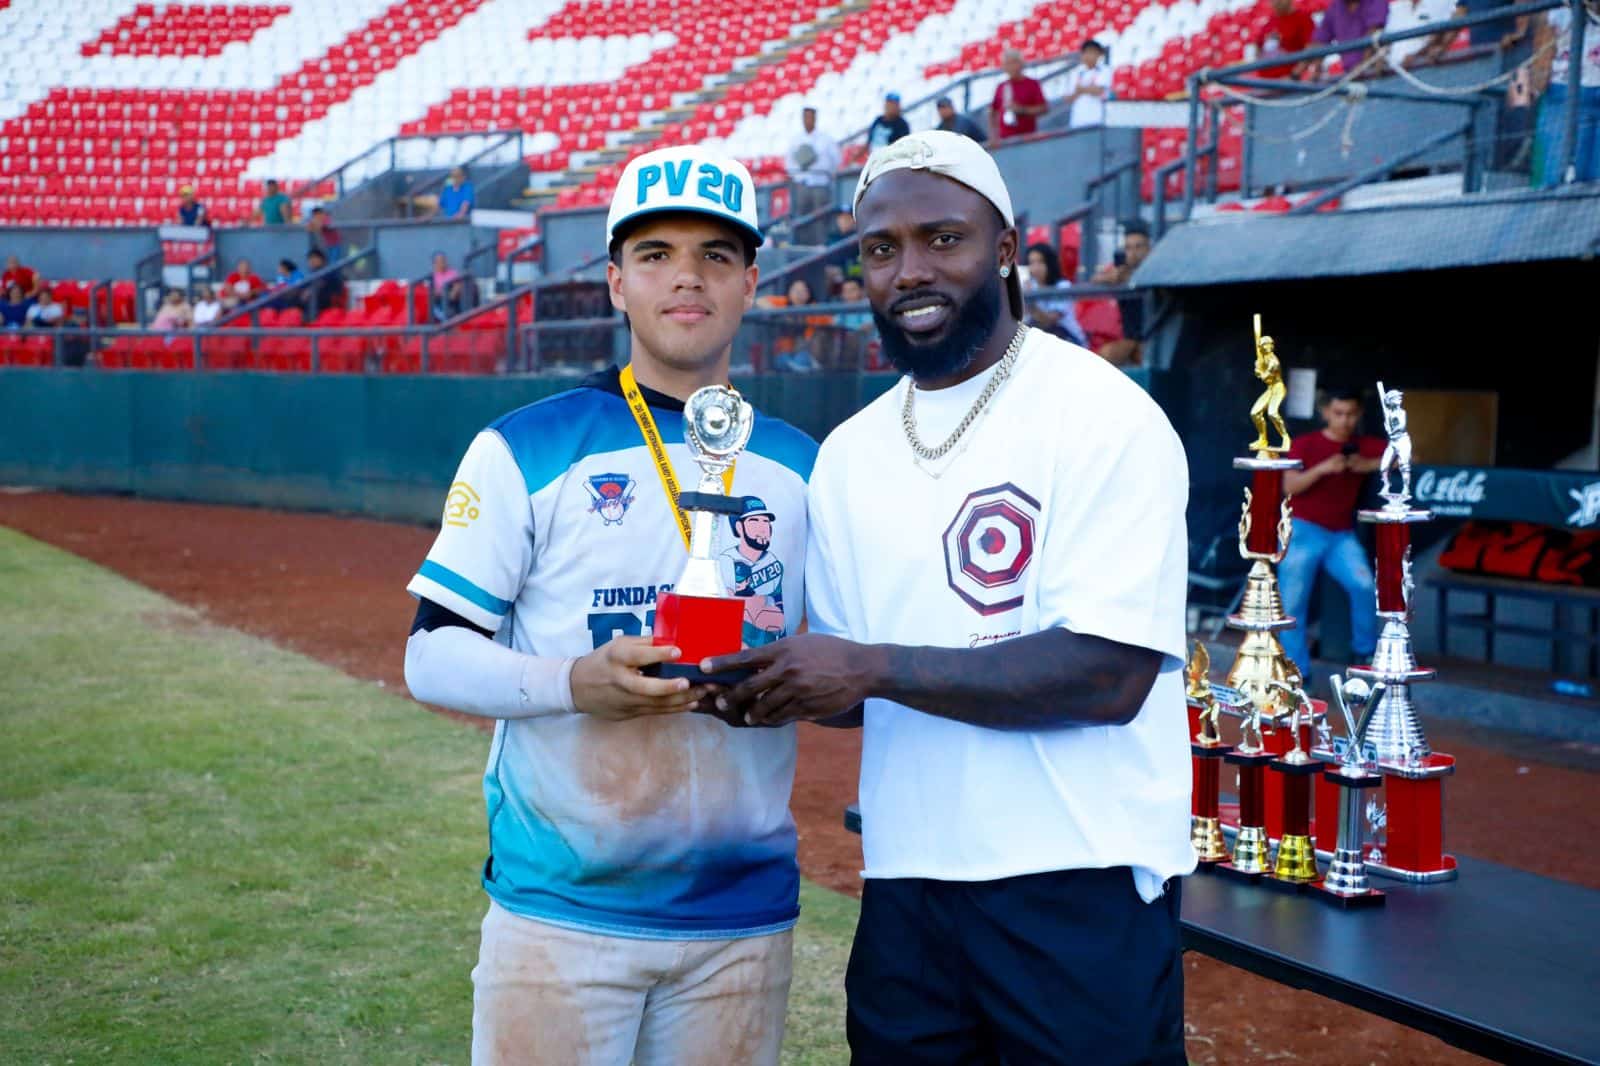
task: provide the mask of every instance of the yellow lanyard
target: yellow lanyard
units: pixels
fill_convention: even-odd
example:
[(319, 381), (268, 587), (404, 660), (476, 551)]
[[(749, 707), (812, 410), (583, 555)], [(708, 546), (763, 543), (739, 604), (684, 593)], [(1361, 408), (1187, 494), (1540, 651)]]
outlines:
[[(679, 485), (672, 465), (652, 415), (637, 383), (630, 363), (621, 369), (620, 378), (622, 392), (646, 445), (650, 452), (660, 481), (676, 519), (686, 550), (690, 548), (691, 532), (690, 522), (679, 502)], [(725, 494), (731, 496), (734, 471), (731, 466), (722, 475)]]

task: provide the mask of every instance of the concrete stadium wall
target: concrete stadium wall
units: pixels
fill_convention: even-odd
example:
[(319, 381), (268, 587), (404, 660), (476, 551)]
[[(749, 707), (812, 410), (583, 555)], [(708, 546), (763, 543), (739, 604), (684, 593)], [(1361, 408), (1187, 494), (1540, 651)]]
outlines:
[[(128, 493), (164, 498), (357, 513), (405, 521), (433, 522), (459, 458), (477, 430), (507, 411), (571, 387), (572, 379), (378, 376), (292, 376), (251, 373), (165, 373), (9, 369), (0, 370), (0, 482), (88, 492)], [(894, 375), (820, 375), (735, 381), (753, 403), (819, 436), (891, 385)]]
[(6, 227), (0, 230), (0, 246), (6, 255), (16, 254), (22, 262), (51, 279), (101, 280), (134, 277), (137, 262), (159, 252), (161, 248), (156, 226), (140, 228), (77, 227), (67, 230), (57, 227)]
[[(316, 376), (221, 372), (181, 373), (5, 368), (0, 377), (0, 482), (74, 491), (352, 513), (423, 523), (434, 522), (459, 459), (476, 431), (510, 410), (572, 387), (573, 380), (564, 377)], [(756, 406), (819, 438), (892, 385), (896, 374), (735, 377), (735, 383)]]

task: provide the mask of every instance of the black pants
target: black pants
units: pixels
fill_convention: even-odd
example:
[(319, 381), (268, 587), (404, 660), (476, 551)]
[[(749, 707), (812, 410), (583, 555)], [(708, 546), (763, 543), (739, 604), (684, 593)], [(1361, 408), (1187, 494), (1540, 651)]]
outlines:
[(1183, 977), (1179, 923), (1180, 884), (1175, 878), (1165, 895), (1148, 905), (1137, 896), (1128, 867), (1063, 871), (984, 882), (951, 882), (920, 879), (870, 879), (865, 882), (861, 913), (847, 972), (847, 1033), (854, 1065), (1001, 1064), (1005, 1066), (1155, 1064), (1184, 1064)]

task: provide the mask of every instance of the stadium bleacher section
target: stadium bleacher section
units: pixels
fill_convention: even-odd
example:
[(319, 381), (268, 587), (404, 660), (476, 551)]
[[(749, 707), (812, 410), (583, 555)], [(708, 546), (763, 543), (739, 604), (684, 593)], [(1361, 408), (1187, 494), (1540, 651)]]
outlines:
[[(299, 188), (389, 136), (521, 129), (534, 172), (565, 179), (561, 206), (601, 202), (629, 156), (661, 144), (713, 140), (752, 164), (758, 175), (776, 178), (803, 99), (815, 102), (836, 137), (864, 128), (889, 89), (915, 100), (961, 75), (996, 66), (1005, 47), (1020, 47), (1031, 61), (1056, 58), (1094, 35), (1110, 46), (1118, 97), (1153, 100), (1180, 91), (1192, 71), (1239, 59), (1270, 16), (1255, 0), (1099, 3), (1094, 0), (880, 0), (829, 6), (810, 0), (720, 0), (709, 9), (680, 0), (619, 4), (588, 0), (471, 0), (160, 4), (91, 0), (68, 8), (33, 3), (0, 10), (0, 33), (22, 58), (0, 85), (0, 221), (40, 224), (143, 224), (170, 219), (179, 186), (194, 183), (217, 223), (247, 221), (269, 176)], [(1152, 142), (1153, 162), (1172, 157), (1171, 136)], [(445, 145), (446, 155), (480, 147), (469, 140)]]

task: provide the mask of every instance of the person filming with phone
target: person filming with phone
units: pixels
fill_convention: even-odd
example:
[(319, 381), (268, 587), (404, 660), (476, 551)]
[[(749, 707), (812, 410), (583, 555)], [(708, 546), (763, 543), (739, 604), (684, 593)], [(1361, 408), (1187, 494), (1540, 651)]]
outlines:
[(1324, 570), (1343, 587), (1350, 601), (1352, 661), (1368, 661), (1376, 643), (1374, 579), (1369, 559), (1355, 532), (1356, 512), (1366, 478), (1378, 468), (1385, 444), (1382, 438), (1358, 434), (1363, 411), (1361, 391), (1352, 387), (1327, 390), (1319, 410), (1324, 428), (1294, 438), (1287, 456), (1301, 460), (1302, 468), (1285, 472), (1285, 490), (1292, 496), (1293, 534), (1277, 574), (1285, 612), (1295, 619), (1295, 626), (1277, 633), (1285, 651), (1308, 682), (1313, 676), (1306, 621), (1318, 575)]

